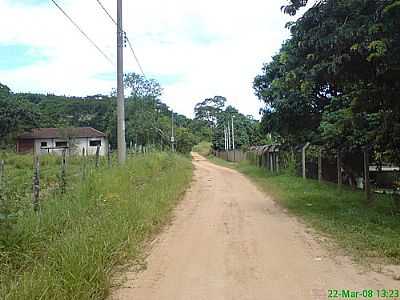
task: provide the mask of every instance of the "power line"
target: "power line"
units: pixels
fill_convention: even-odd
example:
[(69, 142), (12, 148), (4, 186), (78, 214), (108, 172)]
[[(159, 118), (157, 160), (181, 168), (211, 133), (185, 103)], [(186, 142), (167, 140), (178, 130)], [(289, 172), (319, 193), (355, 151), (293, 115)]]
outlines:
[(102, 51), (100, 47), (86, 34), (83, 30), (61, 7), (55, 0), (51, 0), (53, 3), (63, 14), (81, 33), (102, 55), (105, 59), (109, 61), (112, 65), (114, 65), (113, 61), (106, 55), (104, 51)]
[[(130, 40), (127, 36), (125, 31), (124, 30), (124, 35), (128, 44), (129, 47), (140, 70), (140, 71), (145, 78), (146, 78), (146, 76), (139, 60), (135, 52), (132, 44)], [(118, 25), (116, 21), (112, 16), (111, 14), (102, 3), (100, 0), (96, 0), (96, 1), (98, 4), (110, 19), (117, 27), (118, 29)]]
[(100, 0), (96, 0), (99, 5), (111, 20), (117, 27), (118, 25), (116, 21), (105, 7)]
[(126, 37), (128, 44), (129, 47), (132, 53), (139, 68), (143, 76), (146, 78), (146, 76), (141, 65), (139, 60), (135, 53), (134, 49), (131, 43), (131, 42), (128, 37)]

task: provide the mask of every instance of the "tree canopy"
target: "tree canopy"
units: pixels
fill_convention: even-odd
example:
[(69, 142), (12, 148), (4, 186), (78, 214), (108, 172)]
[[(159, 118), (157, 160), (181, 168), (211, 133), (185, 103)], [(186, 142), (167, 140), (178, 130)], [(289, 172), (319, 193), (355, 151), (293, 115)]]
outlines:
[[(385, 156), (392, 161), (399, 162), (400, 136), (400, 30), (400, 0), (326, 0), (319, 1), (295, 22), (287, 25), (293, 36), (284, 43), (278, 54), (274, 56), (272, 62), (265, 64), (260, 75), (255, 78), (254, 87), (256, 95), (265, 102), (263, 125), (266, 130), (275, 134), (285, 143), (301, 143), (307, 141), (322, 144), (329, 148), (339, 148), (349, 151), (372, 145), (376, 155)], [(290, 0), (291, 4), (284, 7), (286, 13), (293, 14), (308, 1)]]

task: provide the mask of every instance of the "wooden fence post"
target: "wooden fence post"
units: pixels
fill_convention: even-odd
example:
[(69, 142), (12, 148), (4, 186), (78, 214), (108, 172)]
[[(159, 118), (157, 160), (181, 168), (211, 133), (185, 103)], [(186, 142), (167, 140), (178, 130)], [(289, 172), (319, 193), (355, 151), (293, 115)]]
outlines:
[(107, 153), (108, 165), (109, 169), (111, 166), (111, 146), (112, 145), (108, 144), (108, 151)]
[(0, 160), (0, 202), (4, 201), (3, 200), (3, 189), (4, 173), (4, 167), (5, 163), (4, 160)]
[(306, 179), (306, 152), (307, 148), (311, 145), (309, 144), (311, 143), (307, 142), (302, 149), (302, 173), (303, 179)]
[(96, 151), (96, 158), (95, 167), (98, 168), (99, 166), (99, 160), (100, 150), (100, 146), (97, 146)]
[(341, 152), (339, 148), (337, 151), (337, 183), (339, 188), (343, 187), (342, 186), (342, 170), (341, 164), (342, 166), (341, 157)]
[(40, 192), (40, 163), (39, 156), (35, 155), (34, 158), (34, 167), (33, 186), (33, 208), (35, 212), (41, 211), (40, 210), (40, 198), (39, 200)]
[(276, 161), (276, 171), (278, 174), (280, 169), (279, 168), (279, 153), (277, 150), (276, 155), (275, 161), (276, 159), (275, 163)]
[(86, 161), (85, 152), (85, 148), (82, 148), (82, 179), (85, 180), (86, 176)]
[(60, 186), (61, 194), (64, 194), (66, 191), (66, 150), (63, 150), (62, 153), (61, 169), (60, 182)]
[(322, 153), (323, 153), (322, 148), (319, 149), (318, 160), (318, 180), (321, 184), (322, 180)]
[(3, 183), (4, 171), (4, 167), (5, 163), (4, 160), (0, 160), (0, 192), (2, 189)]
[(371, 200), (371, 192), (369, 176), (369, 149), (370, 148), (366, 147), (363, 149), (364, 163), (364, 189), (367, 202)]

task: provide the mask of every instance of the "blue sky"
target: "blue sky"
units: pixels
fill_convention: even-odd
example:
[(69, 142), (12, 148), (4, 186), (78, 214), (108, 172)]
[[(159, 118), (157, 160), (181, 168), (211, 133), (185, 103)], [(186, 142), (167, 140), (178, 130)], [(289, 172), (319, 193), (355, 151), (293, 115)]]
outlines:
[(0, 70), (11, 70), (20, 68), (28, 66), (36, 63), (42, 61), (48, 60), (48, 57), (40, 54), (40, 49), (36, 49), (28, 45), (16, 44), (0, 44), (0, 58), (1, 56), (0, 65)]
[[(260, 71), (263, 63), (269, 60), (279, 50), (281, 43), (290, 35), (283, 25), (292, 18), (281, 13), (280, 8), (286, 0), (254, 0), (246, 2), (223, 0), (204, 0), (200, 2), (177, 0), (148, 0), (144, 1), (124, 1), (124, 27), (134, 45), (135, 50), (148, 77), (157, 79), (164, 87), (163, 100), (175, 110), (192, 117), (195, 104), (205, 98), (221, 95), (227, 97), (229, 103), (244, 113), (257, 117), (261, 104), (253, 94), (252, 81)], [(115, 86), (115, 72), (116, 52), (115, 27), (107, 18), (94, 0), (57, 0), (63, 7), (115, 63), (110, 65), (82, 36), (48, 0), (0, 0), (0, 28), (8, 28), (0, 33), (0, 81), (15, 91), (25, 91), (74, 95), (82, 95), (102, 93), (109, 94)], [(125, 50), (125, 72), (138, 72), (138, 67), (130, 52)], [(115, 17), (116, 8), (114, 0), (103, 0), (104, 4)]]

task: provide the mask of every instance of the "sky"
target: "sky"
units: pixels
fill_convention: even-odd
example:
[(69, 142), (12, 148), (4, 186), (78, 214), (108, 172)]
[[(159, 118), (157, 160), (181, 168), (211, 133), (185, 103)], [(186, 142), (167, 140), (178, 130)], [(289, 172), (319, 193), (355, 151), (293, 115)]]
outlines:
[[(252, 85), (255, 76), (260, 73), (263, 63), (270, 61), (272, 56), (278, 52), (283, 41), (290, 36), (285, 24), (294, 18), (281, 13), (280, 7), (285, 4), (286, 0), (251, 0), (247, 1), (215, 0), (190, 1), (185, 0), (129, 0), (124, 2), (123, 24), (147, 77), (157, 79), (164, 88), (162, 100), (179, 113), (192, 117), (195, 104), (205, 99), (218, 95), (226, 97), (229, 104), (235, 106), (241, 112), (259, 119), (259, 111), (263, 104), (254, 96)], [(0, 82), (7, 85), (15, 92), (51, 93), (60, 95), (79, 96), (98, 94), (109, 94), (116, 85), (116, 28), (101, 9), (95, 0), (56, 0), (63, 8), (115, 63), (108, 62), (60, 12), (50, 0), (0, 0)], [(131, 52), (126, 47), (124, 67), (126, 72), (140, 72)], [(112, 15), (116, 17), (116, 0), (101, 0)]]

